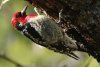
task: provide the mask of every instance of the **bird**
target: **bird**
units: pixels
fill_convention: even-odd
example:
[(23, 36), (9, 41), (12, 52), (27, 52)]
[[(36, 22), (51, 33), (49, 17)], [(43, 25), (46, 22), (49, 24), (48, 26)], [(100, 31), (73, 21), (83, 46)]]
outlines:
[(64, 34), (64, 30), (62, 30), (60, 26), (56, 23), (56, 21), (49, 17), (45, 15), (41, 15), (34, 13), (28, 15), (27, 16), (26, 11), (28, 7), (29, 6), (26, 6), (23, 8), (24, 9), (18, 12), (15, 12), (12, 17), (11, 23), (13, 28), (18, 31), (20, 32), (35, 43), (42, 46), (54, 51), (55, 52), (62, 53), (60, 54), (65, 54), (77, 60), (80, 58), (73, 52), (75, 51), (79, 49), (79, 48), (76, 43), (76, 41), (71, 38), (65, 33)]

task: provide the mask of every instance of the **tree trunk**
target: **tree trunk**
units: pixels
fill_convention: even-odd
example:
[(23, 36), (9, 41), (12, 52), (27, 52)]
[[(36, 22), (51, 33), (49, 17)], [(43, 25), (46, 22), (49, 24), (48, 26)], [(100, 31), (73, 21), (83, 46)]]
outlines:
[(60, 24), (62, 28), (63, 29), (67, 30), (65, 32), (72, 38), (76, 40), (78, 45), (80, 49), (78, 50), (83, 51), (85, 50), (83, 49), (82, 48), (81, 44), (83, 44), (86, 49), (87, 52), (96, 58), (97, 58), (98, 61), (100, 61), (100, 57), (99, 59), (100, 53), (100, 0), (27, 0), (29, 3), (34, 4), (32, 5), (38, 8), (42, 9), (46, 11), (48, 15), (54, 19), (58, 20), (59, 18), (59, 13), (62, 9), (61, 20)]

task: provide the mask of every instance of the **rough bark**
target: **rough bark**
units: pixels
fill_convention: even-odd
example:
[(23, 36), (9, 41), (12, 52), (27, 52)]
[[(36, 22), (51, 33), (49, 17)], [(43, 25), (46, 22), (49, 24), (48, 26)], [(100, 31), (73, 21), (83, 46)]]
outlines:
[(64, 29), (65, 29), (67, 34), (72, 38), (76, 40), (78, 45), (80, 49), (78, 50), (83, 51), (84, 51), (84, 50), (81, 45), (82, 43), (83, 45), (83, 47), (86, 48), (86, 52), (87, 52), (96, 58), (97, 58), (98, 61), (100, 61), (100, 56), (99, 58), (100, 54), (100, 0), (26, 0), (34, 6), (39, 8), (45, 10), (49, 16), (57, 20), (59, 19), (59, 13), (61, 9), (63, 9), (62, 13), (62, 17), (61, 21), (62, 20), (60, 24), (63, 30)]

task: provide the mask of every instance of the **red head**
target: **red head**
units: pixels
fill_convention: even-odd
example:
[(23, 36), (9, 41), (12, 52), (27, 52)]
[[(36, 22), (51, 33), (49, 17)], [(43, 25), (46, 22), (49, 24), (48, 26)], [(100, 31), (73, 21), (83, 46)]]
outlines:
[(20, 23), (21, 22), (23, 24), (26, 22), (25, 19), (27, 15), (26, 16), (26, 12), (27, 6), (25, 6), (25, 8), (20, 12), (18, 12), (14, 13), (14, 14), (11, 21), (12, 22), (12, 26), (15, 28), (16, 27), (16, 23), (19, 22)]
[(19, 12), (14, 13), (14, 14), (11, 21), (12, 22), (12, 26), (15, 28), (17, 27), (15, 26), (19, 23), (21, 23), (23, 26), (28, 20), (29, 19), (33, 17), (38, 15), (36, 14), (34, 14), (26, 15), (27, 6), (25, 6), (23, 10)]

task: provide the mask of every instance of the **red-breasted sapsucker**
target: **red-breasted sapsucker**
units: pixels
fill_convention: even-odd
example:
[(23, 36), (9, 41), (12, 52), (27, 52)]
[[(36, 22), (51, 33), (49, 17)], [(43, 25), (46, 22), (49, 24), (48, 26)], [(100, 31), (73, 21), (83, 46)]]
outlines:
[(78, 48), (74, 40), (73, 40), (69, 37), (64, 32), (56, 23), (57, 22), (45, 15), (39, 15), (35, 13), (34, 14), (26, 15), (27, 5), (21, 12), (17, 12), (13, 15), (12, 20), (12, 24), (13, 28), (19, 31), (24, 34), (24, 35), (30, 39), (34, 42), (40, 45), (55, 51), (56, 52), (62, 53), (63, 54), (67, 54), (69, 56), (74, 58), (75, 59), (80, 59), (72, 52), (74, 51), (78, 49)]

